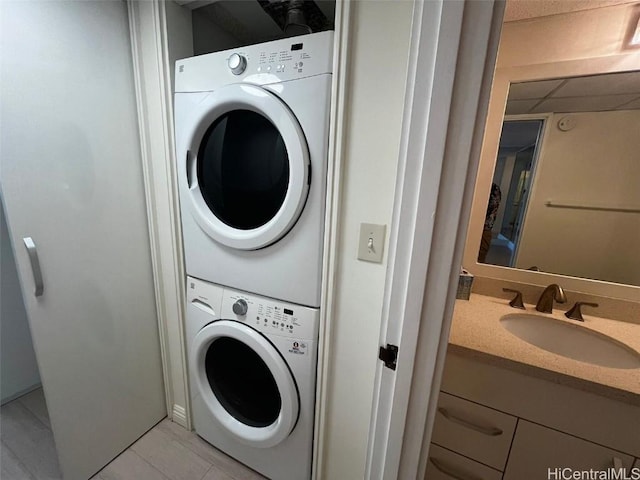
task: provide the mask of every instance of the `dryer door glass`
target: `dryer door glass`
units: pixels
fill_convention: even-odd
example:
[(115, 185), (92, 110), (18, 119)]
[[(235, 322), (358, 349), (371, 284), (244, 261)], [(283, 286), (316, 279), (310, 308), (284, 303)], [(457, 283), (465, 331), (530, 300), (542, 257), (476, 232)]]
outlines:
[(198, 180), (204, 200), (210, 209), (222, 222), (236, 229), (247, 230), (258, 228), (271, 220), (280, 209), (285, 199), (289, 182), (289, 160), (284, 140), (275, 126), (264, 116), (249, 110), (233, 110), (221, 116), (213, 123), (204, 136), (199, 149), (197, 171)]
[(241, 422), (252, 427), (266, 427), (274, 423), (280, 414), (281, 406), (281, 397), (275, 380), (266, 364), (255, 351), (244, 343), (236, 339), (228, 337), (221, 337), (212, 342), (206, 354), (205, 361), (206, 374), (210, 387), (220, 403), (228, 413)]

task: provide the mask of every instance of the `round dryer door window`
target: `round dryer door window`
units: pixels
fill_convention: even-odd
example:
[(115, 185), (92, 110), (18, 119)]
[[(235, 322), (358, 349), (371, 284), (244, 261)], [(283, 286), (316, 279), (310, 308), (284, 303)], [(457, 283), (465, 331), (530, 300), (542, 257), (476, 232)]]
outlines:
[(189, 150), (185, 152), (186, 164), (181, 178), (188, 183), (192, 214), (202, 229), (213, 239), (232, 248), (247, 250), (263, 248), (279, 240), (292, 228), (303, 210), (309, 189), (310, 167), (308, 148), (300, 125), (287, 106), (274, 94), (260, 87), (248, 84), (234, 84), (222, 88), (210, 94), (199, 106), (188, 126)]
[(299, 410), (299, 397), (295, 381), (284, 359), (268, 339), (254, 329), (236, 321), (220, 320), (207, 325), (195, 337), (190, 362), (194, 373), (195, 385), (211, 413), (222, 426), (239, 440), (248, 445), (266, 448), (276, 445), (288, 437), (297, 422)]

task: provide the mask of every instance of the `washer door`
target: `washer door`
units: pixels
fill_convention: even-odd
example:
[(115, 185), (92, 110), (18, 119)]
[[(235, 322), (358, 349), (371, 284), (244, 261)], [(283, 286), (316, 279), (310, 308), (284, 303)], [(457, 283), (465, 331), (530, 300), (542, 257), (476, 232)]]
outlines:
[(192, 345), (191, 366), (195, 379), (195, 387), (202, 397), (210, 412), (228, 432), (247, 445), (264, 448), (275, 446), (288, 437), (297, 422), (299, 411), (299, 396), (295, 381), (284, 359), (269, 340), (254, 329), (236, 321), (220, 320), (205, 326), (195, 337)]
[(293, 226), (302, 212), (309, 191), (310, 167), (308, 147), (301, 127), (289, 108), (275, 95), (257, 86), (248, 84), (233, 84), (221, 88), (205, 98), (198, 106), (185, 130), (187, 139), (186, 151), (178, 155), (187, 161), (180, 169), (181, 181), (187, 182), (189, 202), (192, 214), (202, 229), (213, 239), (229, 247), (244, 250), (262, 249), (282, 238)]

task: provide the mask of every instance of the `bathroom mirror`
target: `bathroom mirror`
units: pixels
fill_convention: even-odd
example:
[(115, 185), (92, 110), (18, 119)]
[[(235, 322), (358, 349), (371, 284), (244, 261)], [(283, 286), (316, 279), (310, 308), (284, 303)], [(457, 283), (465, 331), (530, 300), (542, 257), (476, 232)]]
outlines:
[(538, 80), (525, 82), (510, 82), (498, 148), (492, 178), (484, 188), (484, 204), (477, 207), (477, 215), (486, 212), (485, 222), (473, 222), (476, 229), (482, 229), (478, 257), (480, 263), (629, 285), (640, 286), (640, 71)]

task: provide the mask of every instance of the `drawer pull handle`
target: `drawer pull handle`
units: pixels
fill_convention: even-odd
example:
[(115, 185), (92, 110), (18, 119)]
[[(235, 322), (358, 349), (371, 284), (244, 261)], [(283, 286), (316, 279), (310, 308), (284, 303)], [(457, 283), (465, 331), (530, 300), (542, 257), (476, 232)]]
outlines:
[(442, 407), (438, 407), (438, 412), (442, 414), (446, 419), (450, 421), (474, 430), (485, 435), (492, 436), (497, 436), (502, 435), (503, 431), (497, 427), (493, 427), (478, 425), (470, 421), (460, 417), (452, 414), (446, 409)]
[(475, 476), (470, 475), (464, 472), (460, 472), (448, 465), (443, 462), (432, 457), (429, 457), (430, 462), (433, 464), (436, 469), (448, 476), (457, 480), (483, 480), (482, 478)]

